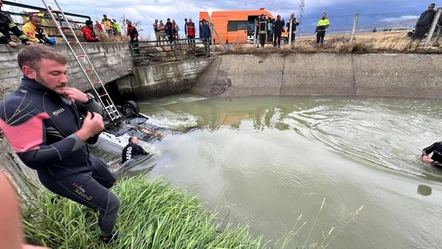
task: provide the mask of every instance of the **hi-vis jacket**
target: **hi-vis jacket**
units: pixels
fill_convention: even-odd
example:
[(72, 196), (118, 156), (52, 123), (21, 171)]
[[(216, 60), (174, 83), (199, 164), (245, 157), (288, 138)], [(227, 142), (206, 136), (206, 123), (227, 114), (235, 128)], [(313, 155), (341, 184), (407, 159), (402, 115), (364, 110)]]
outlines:
[(329, 26), (329, 20), (326, 18), (324, 19), (319, 20), (316, 28), (316, 32), (324, 31), (324, 33)]
[(46, 32), (42, 28), (38, 29), (37, 28), (37, 27), (30, 22), (29, 22), (22, 26), (23, 30), (23, 31), (30, 41), (36, 43), (47, 43), (48, 41), (48, 36)]

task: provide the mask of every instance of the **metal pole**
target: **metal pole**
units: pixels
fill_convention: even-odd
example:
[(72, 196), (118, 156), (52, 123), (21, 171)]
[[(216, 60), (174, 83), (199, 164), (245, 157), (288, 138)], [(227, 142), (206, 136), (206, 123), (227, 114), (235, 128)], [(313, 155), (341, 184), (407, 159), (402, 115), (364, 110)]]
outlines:
[(212, 28), (219, 40), (220, 44), (222, 45), (224, 49), (226, 49), (226, 45), (225, 44), (214, 27), (215, 26), (211, 25)]
[(289, 31), (289, 37), (288, 35), (289, 39), (288, 44), (289, 44), (289, 48), (291, 48), (292, 38), (293, 23), (293, 19), (294, 18), (290, 17), (289, 22), (290, 22)]
[(215, 49), (215, 45), (213, 35), (213, 29), (214, 25), (212, 23), (211, 19), (211, 15), (209, 15), (209, 24), (211, 35), (211, 43), (214, 47)]
[(357, 13), (354, 18), (354, 21), (351, 35), (350, 42), (351, 43), (352, 43), (355, 35), (356, 29), (356, 28), (358, 21), (359, 14)]
[(257, 27), (257, 23), (258, 25), (257, 20), (255, 20), (254, 25), (255, 23), (254, 28), (254, 39), (253, 37), (254, 41), (253, 45), (256, 46), (257, 42), (257, 38), (256, 40), (257, 36), (257, 29), (258, 31)]
[(434, 42), (435, 45), (436, 43), (436, 46), (439, 42), (442, 29), (442, 26), (438, 26), (437, 28), (438, 30), (436, 34), (436, 38)]
[(429, 46), (435, 30), (437, 26), (438, 22), (442, 12), (442, 7), (440, 8), (438, 8), (435, 16), (433, 20), (433, 22), (431, 26), (424, 46), (427, 47)]

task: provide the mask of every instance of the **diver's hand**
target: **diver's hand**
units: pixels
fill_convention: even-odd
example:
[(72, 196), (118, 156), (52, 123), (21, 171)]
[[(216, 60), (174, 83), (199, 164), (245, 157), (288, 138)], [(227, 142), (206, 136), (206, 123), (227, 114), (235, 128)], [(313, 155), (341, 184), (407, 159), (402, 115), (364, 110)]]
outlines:
[(81, 91), (75, 88), (69, 87), (65, 87), (64, 97), (68, 99), (78, 101), (81, 103), (86, 103), (89, 99), (87, 95)]
[(83, 124), (80, 130), (75, 133), (82, 141), (87, 141), (89, 138), (94, 136), (99, 133), (104, 129), (104, 125), (102, 116), (99, 114), (94, 112), (93, 115), (91, 112), (87, 112), (87, 115), (84, 117)]
[(426, 163), (431, 164), (434, 160), (427, 156), (427, 155), (423, 155), (425, 156), (422, 156), (422, 161)]

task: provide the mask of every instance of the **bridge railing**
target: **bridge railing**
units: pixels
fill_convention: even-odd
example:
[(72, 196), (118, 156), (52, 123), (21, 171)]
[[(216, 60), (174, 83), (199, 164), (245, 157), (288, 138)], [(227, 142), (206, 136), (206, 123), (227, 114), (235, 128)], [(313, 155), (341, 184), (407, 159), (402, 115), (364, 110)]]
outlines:
[(176, 39), (171, 44), (168, 40), (152, 41), (142, 41), (130, 43), (131, 52), (136, 66), (150, 65), (153, 64), (190, 59), (201, 57), (206, 57), (210, 56), (210, 47), (208, 43), (201, 42), (201, 38), (194, 38), (192, 39)]

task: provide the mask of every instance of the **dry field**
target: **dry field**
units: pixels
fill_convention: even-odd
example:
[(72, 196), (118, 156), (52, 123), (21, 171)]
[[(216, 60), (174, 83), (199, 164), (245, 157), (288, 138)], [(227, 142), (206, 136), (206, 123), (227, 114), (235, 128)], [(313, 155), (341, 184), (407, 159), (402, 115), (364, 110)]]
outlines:
[(363, 33), (356, 35), (352, 43), (350, 43), (350, 35), (326, 35), (323, 46), (316, 45), (315, 40), (315, 36), (306, 36), (298, 38), (293, 49), (289, 49), (288, 45), (283, 46), (279, 49), (273, 47), (272, 44), (266, 44), (264, 49), (255, 47), (251, 44), (230, 44), (224, 47), (218, 44), (214, 49), (212, 45), (212, 51), (229, 54), (234, 53), (286, 53), (299, 52), (306, 53), (327, 52), (350, 53), (365, 53), (388, 52), (417, 53), (442, 53), (442, 44), (428, 48), (423, 48), (424, 44), (423, 40), (419, 45), (417, 41), (409, 44), (410, 40), (407, 36), (407, 31), (395, 31), (391, 32)]

